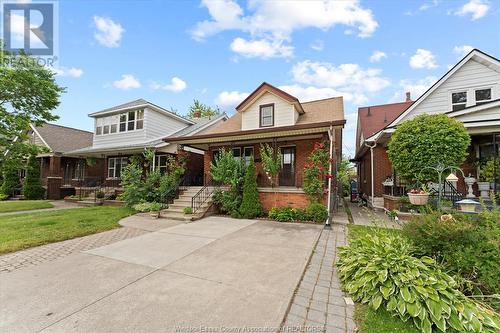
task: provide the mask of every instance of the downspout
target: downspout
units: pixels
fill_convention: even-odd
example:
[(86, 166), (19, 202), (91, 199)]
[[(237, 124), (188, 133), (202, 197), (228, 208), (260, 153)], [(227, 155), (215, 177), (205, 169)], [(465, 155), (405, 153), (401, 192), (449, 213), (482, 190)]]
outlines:
[[(328, 209), (328, 217), (326, 222), (325, 227), (330, 228), (331, 228), (331, 224), (333, 217), (332, 193), (332, 177), (329, 177), (328, 182), (328, 201), (327, 205)], [(333, 126), (330, 126), (328, 133), (330, 141), (330, 150), (329, 155), (330, 159), (329, 168), (329, 175), (332, 175), (333, 169), (333, 143), (334, 139), (333, 130)]]
[(373, 149), (377, 146), (377, 142), (375, 140), (373, 145), (366, 144), (368, 143), (364, 141), (364, 145), (370, 149), (371, 171), (371, 196), (372, 198), (371, 203), (373, 208), (375, 208), (374, 200), (375, 196), (374, 189), (374, 158)]

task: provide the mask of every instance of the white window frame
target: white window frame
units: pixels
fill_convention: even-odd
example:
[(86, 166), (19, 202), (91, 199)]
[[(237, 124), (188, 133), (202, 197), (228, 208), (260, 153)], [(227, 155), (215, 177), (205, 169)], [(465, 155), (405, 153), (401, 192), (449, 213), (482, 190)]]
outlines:
[[(493, 100), (493, 87), (489, 86), (487, 87), (485, 87), (475, 88), (473, 93), (474, 101), (475, 105), (480, 105), (489, 102)], [(478, 90), (490, 90), (490, 99), (486, 100), (479, 101), (479, 104), (476, 98), (476, 91), (480, 91)]]
[[(109, 159), (108, 157), (107, 170), (107, 179), (117, 179), (121, 178), (117, 175), (117, 161), (120, 161), (120, 173), (124, 166), (128, 165), (128, 158), (126, 157), (110, 157)], [(112, 160), (114, 161), (113, 166), (114, 167), (110, 167), (110, 161)], [(113, 170), (111, 177), (110, 175), (110, 170)]]
[[(246, 146), (244, 147), (243, 148), (243, 152), (242, 157), (246, 166), (248, 166), (252, 157), (254, 157), (255, 152), (254, 147), (255, 146)], [(247, 149), (251, 149), (252, 153), (250, 154), (252, 155), (246, 156), (246, 151)]]
[[(132, 131), (139, 131), (144, 129), (144, 121), (145, 109), (137, 109), (114, 115), (96, 118), (96, 122), (95, 135), (108, 135), (127, 132)], [(130, 116), (129, 113), (134, 113), (133, 120), (130, 120)], [(133, 129), (129, 129), (129, 123), (133, 125)], [(121, 130), (121, 125), (124, 125), (124, 130)], [(122, 117), (124, 117), (123, 122)]]
[[(162, 174), (166, 173), (168, 164), (168, 154), (158, 154), (160, 155), (155, 155), (155, 161), (154, 168), (155, 170), (159, 170)], [(165, 164), (163, 165), (159, 162), (161, 162), (161, 158), (164, 158)]]
[[(451, 111), (453, 111), (462, 110), (460, 109), (455, 110), (452, 108), (456, 105), (463, 105), (465, 109), (467, 107), (467, 103), (469, 99), (468, 89), (461, 89), (459, 90), (451, 91), (450, 93)], [(466, 101), (464, 102), (454, 103), (453, 100), (453, 94), (457, 94), (458, 93), (465, 93), (466, 97)]]

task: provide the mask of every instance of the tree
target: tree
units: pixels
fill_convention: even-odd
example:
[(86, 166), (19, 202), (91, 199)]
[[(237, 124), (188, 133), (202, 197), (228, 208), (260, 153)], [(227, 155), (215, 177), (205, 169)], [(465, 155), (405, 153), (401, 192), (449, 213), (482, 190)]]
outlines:
[(240, 213), (243, 218), (254, 218), (263, 215), (263, 209), (260, 201), (259, 196), (257, 189), (257, 181), (256, 170), (253, 158), (252, 158), (249, 165), (247, 166), (244, 179), (242, 203), (240, 209)]
[(27, 156), (27, 150), (32, 149), (28, 141), (27, 133), (30, 123), (41, 125), (46, 122), (53, 121), (59, 118), (50, 112), (59, 105), (59, 96), (66, 90), (56, 84), (54, 72), (40, 64), (29, 55), (23, 54), (14, 55), (2, 50), (0, 54), (1, 61), (0, 74), (0, 147), (9, 153), (9, 158), (22, 157)]
[(406, 121), (399, 125), (393, 134), (388, 147), (388, 154), (394, 168), (399, 176), (410, 182), (421, 181), (421, 182), (436, 181), (438, 173), (425, 167), (434, 167), (439, 165), (459, 167), (464, 161), (467, 155), (467, 149), (470, 144), (470, 138), (463, 124), (454, 119), (450, 118), (443, 114), (439, 114), (431, 115), (425, 114)]
[(42, 199), (44, 194), (45, 190), (42, 186), (40, 175), (40, 165), (35, 155), (31, 155), (28, 160), (26, 171), (26, 177), (24, 182), (23, 193), (25, 198), (29, 200), (37, 200)]
[(262, 167), (274, 190), (274, 206), (276, 206), (277, 199), (277, 195), (275, 185), (277, 181), (277, 177), (281, 169), (281, 165), (282, 157), (281, 151), (278, 149), (276, 150), (268, 144), (266, 143), (260, 145), (260, 151), (262, 162)]
[(329, 152), (329, 145), (326, 143), (316, 142), (311, 153), (308, 157), (308, 160), (304, 168), (304, 180), (303, 189), (308, 198), (311, 203), (321, 202), (325, 189), (325, 179), (327, 178), (330, 161)]
[(340, 186), (342, 197), (348, 196), (350, 191), (350, 181), (353, 168), (347, 156), (343, 156), (341, 161), (339, 161), (337, 169), (337, 176), (338, 182)]
[(212, 117), (217, 115), (220, 114), (220, 109), (217, 107), (214, 108), (209, 106), (202, 103), (198, 100), (194, 99), (192, 104), (189, 109), (188, 115), (187, 116), (192, 119), (193, 118), (197, 118)]

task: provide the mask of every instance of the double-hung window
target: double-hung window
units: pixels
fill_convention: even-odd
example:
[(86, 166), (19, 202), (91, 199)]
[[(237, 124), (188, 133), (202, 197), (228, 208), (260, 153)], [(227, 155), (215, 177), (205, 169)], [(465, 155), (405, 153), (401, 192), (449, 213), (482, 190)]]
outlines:
[(103, 125), (104, 119), (102, 118), (97, 118), (96, 121), (96, 127), (95, 134), (98, 135), (102, 135), (103, 131)]
[(239, 147), (235, 147), (237, 148), (232, 148), (232, 152), (233, 156), (234, 159), (239, 161), (241, 158), (241, 148)]
[(491, 101), (492, 99), (491, 92), (491, 88), (487, 88), (489, 89), (481, 89), (475, 90), (475, 97), (476, 105), (478, 105), (486, 103)]
[(267, 104), (265, 105), (261, 105), (260, 108), (259, 116), (260, 118), (259, 123), (260, 121), (260, 127), (267, 127), (274, 126), (274, 104)]
[(121, 132), (125, 132), (126, 130), (127, 114), (120, 114), (119, 119), (119, 131)]
[(167, 171), (167, 169), (168, 155), (156, 155), (155, 158), (155, 169), (160, 171), (161, 174), (165, 174)]
[(462, 91), (460, 92), (456, 92), (452, 93), (452, 110), (455, 111), (465, 109), (467, 102), (467, 93), (466, 91)]
[(121, 172), (122, 168), (126, 166), (128, 163), (128, 158), (126, 157), (116, 157), (112, 158), (108, 158), (108, 178), (118, 178), (121, 176)]
[(254, 155), (254, 147), (244, 147), (243, 150), (243, 157), (245, 164), (246, 165), (248, 166), (249, 165), (251, 160)]

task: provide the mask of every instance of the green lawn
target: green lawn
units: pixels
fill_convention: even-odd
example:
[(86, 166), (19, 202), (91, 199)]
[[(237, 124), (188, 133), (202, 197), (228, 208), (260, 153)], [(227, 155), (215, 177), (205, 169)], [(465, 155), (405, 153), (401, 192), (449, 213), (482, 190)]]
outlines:
[(31, 247), (64, 240), (96, 233), (119, 227), (118, 221), (122, 218), (132, 214), (133, 210), (127, 208), (111, 207), (97, 207), (70, 209), (55, 211), (19, 214), (7, 216), (0, 216), (0, 253), (12, 252)]
[[(412, 323), (403, 321), (397, 317), (394, 317), (384, 309), (381, 307), (376, 311), (364, 304), (355, 303), (355, 320), (360, 333), (377, 333), (381, 332), (394, 333), (416, 333), (420, 332)], [(362, 235), (370, 232), (378, 227), (374, 227), (357, 225), (348, 225), (348, 237), (350, 240), (361, 236)], [(385, 229), (390, 232), (399, 233), (401, 230), (389, 229)]]
[(1, 213), (30, 210), (50, 208), (55, 207), (50, 202), (43, 200), (14, 200), (12, 201), (0, 201), (0, 213)]

